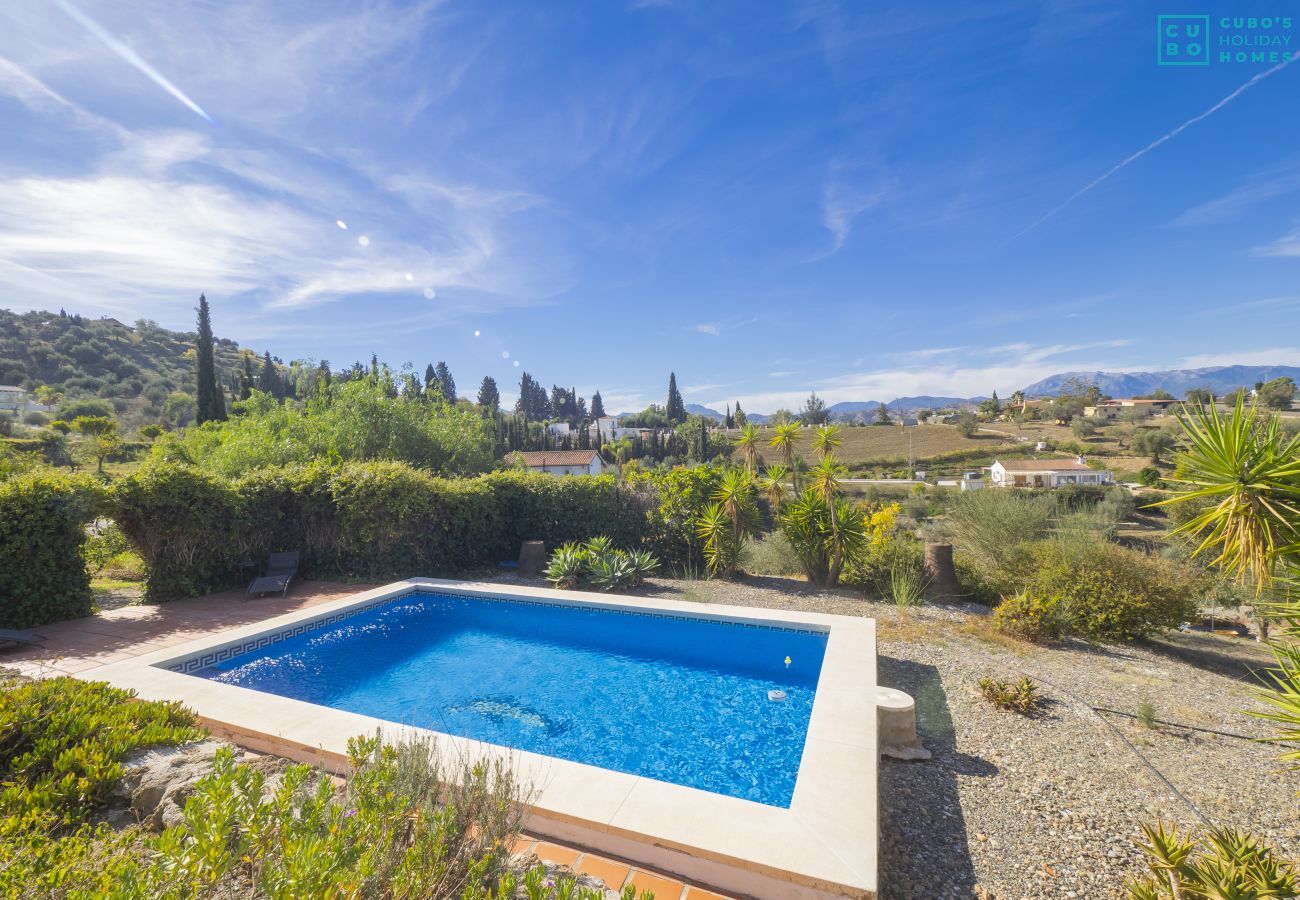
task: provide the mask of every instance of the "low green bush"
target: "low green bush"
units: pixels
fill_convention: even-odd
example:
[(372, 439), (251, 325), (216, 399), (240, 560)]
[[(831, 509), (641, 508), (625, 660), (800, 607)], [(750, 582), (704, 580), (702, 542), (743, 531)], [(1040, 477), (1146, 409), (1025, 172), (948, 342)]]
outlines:
[(90, 614), (92, 598), (88, 573), (81, 556), (86, 536), (85, 525), (103, 502), (103, 490), (92, 478), (32, 472), (0, 483), (0, 628), (26, 628)]
[(802, 563), (783, 533), (776, 531), (750, 542), (743, 560), (743, 569), (752, 574), (762, 576), (791, 576), (803, 574)]
[(1067, 631), (1067, 623), (1059, 599), (1053, 596), (1042, 599), (1026, 591), (1005, 598), (996, 608), (993, 615), (993, 622), (1002, 631), (1036, 643), (1053, 643), (1061, 640)]
[(1023, 588), (1030, 596), (1056, 598), (1072, 632), (1094, 639), (1116, 641), (1145, 639), (1159, 630), (1176, 627), (1194, 615), (1197, 590), (1194, 577), (1187, 568), (1172, 561), (1101, 541), (1073, 542), (1045, 541), (1032, 547), (1032, 571)]
[(197, 740), (203, 736), (194, 714), (176, 704), (131, 701), (133, 693), (102, 684), (61, 677), (20, 683), (11, 681), (0, 682), (0, 835), (9, 837), (21, 830), (70, 828), (77, 825), (102, 803), (122, 773), (122, 761), (133, 751), (148, 747)]
[(1036, 683), (1029, 676), (1024, 676), (1014, 683), (992, 678), (981, 678), (978, 683), (981, 694), (997, 708), (1017, 712), (1024, 715), (1031, 713), (1041, 702), (1041, 697)]
[[(199, 780), (185, 805), (182, 822), (157, 835), (134, 826), (118, 831), (90, 820), (120, 774), (126, 754), (145, 747), (186, 742), (202, 736), (190, 713), (174, 705), (131, 701), (131, 694), (103, 685), (62, 678), (0, 687), (0, 896), (31, 898), (142, 898), (247, 897), (259, 900), (306, 897), (455, 897), (467, 900), (603, 900), (604, 893), (578, 887), (571, 877), (552, 877), (539, 865), (521, 873), (509, 860), (530, 793), (502, 765), (444, 763), (431, 742), (416, 740), (397, 745), (382, 744), (377, 737), (349, 741), (352, 773), (341, 789), (312, 766), (294, 764), (271, 786), (263, 769), (237, 762), (230, 748), (219, 749), (211, 772)], [(622, 891), (622, 900), (654, 900), (629, 888)]]

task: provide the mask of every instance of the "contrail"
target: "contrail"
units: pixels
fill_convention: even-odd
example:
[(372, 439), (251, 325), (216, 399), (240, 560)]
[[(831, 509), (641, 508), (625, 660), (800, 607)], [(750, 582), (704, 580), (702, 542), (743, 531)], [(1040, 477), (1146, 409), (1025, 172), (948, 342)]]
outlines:
[(106, 46), (161, 87), (191, 110), (210, 123), (212, 119), (205, 111), (132, 49), (67, 0), (54, 0), (55, 4), (74, 20), (87, 29)]
[(1230, 103), (1247, 90), (1263, 80), (1295, 62), (1300, 56), (1293, 57), (1263, 72), (1256, 75), (1204, 112), (1188, 120), (1125, 159), (1072, 195), (1042, 217), (1008, 239), (1007, 244), (1039, 226), (1094, 188), (1119, 171), (1164, 143), (1172, 139), (1193, 125), (1206, 119)]

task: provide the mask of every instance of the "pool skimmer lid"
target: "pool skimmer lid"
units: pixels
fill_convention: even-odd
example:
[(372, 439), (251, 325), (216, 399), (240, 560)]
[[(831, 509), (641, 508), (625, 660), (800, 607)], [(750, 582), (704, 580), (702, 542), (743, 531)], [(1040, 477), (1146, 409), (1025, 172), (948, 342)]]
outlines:
[(776, 689), (769, 690), (767, 695), (769, 700), (773, 702), (784, 702), (787, 698), (787, 694), (784, 690)]

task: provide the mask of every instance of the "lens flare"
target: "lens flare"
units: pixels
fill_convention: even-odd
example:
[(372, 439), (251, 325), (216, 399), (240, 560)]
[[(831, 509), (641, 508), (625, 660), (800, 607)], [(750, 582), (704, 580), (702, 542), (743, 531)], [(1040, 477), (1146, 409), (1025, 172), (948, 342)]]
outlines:
[(363, 247), (368, 247), (370, 244), (370, 238), (366, 235), (362, 235), (358, 237), (358, 243)]
[(423, 295), (427, 300), (432, 300), (436, 297), (436, 293), (432, 287), (426, 287), (423, 291)]

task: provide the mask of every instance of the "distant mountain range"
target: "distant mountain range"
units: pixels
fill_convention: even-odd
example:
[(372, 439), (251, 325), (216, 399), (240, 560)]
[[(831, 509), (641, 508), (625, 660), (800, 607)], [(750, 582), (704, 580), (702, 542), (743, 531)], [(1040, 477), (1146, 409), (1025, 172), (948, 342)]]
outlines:
[[(1225, 394), (1242, 387), (1248, 387), (1280, 377), (1289, 377), (1300, 384), (1300, 366), (1256, 366), (1234, 365), (1148, 372), (1121, 373), (1094, 371), (1064, 372), (1047, 377), (1022, 389), (1027, 397), (1057, 396), (1071, 379), (1077, 379), (1097, 385), (1101, 392), (1113, 397), (1129, 397), (1146, 395), (1161, 390), (1180, 398), (1193, 388), (1205, 387), (1217, 394)], [(976, 406), (987, 397), (982, 396), (967, 398), (921, 395), (895, 398), (888, 403), (891, 410), (910, 412), (918, 410)], [(868, 416), (882, 403), (877, 400), (839, 402), (827, 407), (833, 419), (847, 421)], [(721, 421), (726, 417), (723, 412), (697, 404), (685, 404), (687, 412)], [(767, 424), (769, 415), (746, 411), (747, 419), (758, 424)]]
[(1300, 366), (1251, 366), (1235, 365), (1151, 372), (1122, 373), (1094, 372), (1068, 372), (1050, 376), (1023, 389), (1027, 396), (1056, 396), (1067, 381), (1075, 377), (1096, 384), (1102, 392), (1114, 397), (1130, 397), (1148, 394), (1161, 389), (1181, 399), (1189, 389), (1206, 386), (1218, 395), (1284, 376), (1300, 382)]

